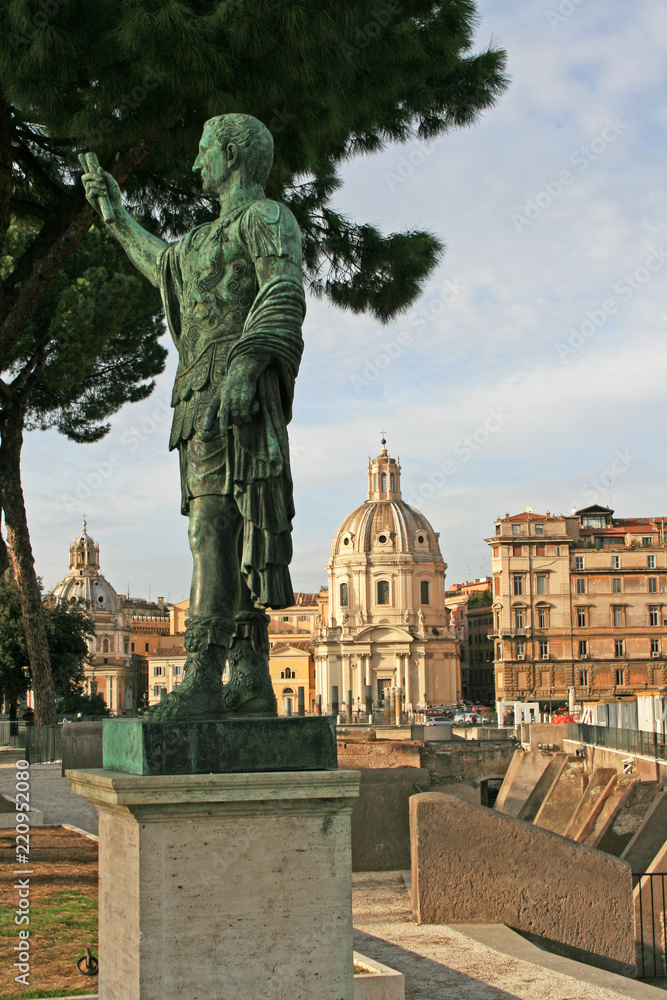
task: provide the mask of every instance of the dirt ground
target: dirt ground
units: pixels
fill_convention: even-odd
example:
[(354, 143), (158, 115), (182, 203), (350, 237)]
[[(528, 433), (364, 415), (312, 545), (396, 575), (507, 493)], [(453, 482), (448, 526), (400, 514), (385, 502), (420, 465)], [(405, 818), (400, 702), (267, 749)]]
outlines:
[[(98, 845), (94, 840), (61, 827), (35, 827), (30, 832), (30, 864), (16, 864), (16, 835), (14, 830), (0, 833), (0, 996), (4, 999), (41, 995), (63, 996), (77, 993), (88, 994), (97, 992), (97, 978), (81, 975), (75, 962), (84, 955), (87, 945), (97, 954)], [(30, 962), (29, 989), (13, 979), (18, 972), (13, 964), (17, 959), (14, 949), (19, 943), (19, 929), (14, 920), (19, 898), (18, 879), (30, 879), (29, 912), (30, 923), (19, 926), (30, 931), (29, 946)]]

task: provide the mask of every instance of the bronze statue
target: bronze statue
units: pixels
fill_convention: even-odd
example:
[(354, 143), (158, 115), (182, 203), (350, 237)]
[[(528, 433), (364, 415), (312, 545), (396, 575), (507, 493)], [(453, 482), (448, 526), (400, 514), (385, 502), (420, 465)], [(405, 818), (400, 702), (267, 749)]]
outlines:
[[(293, 503), (287, 432), (295, 384), (303, 346), (301, 326), (305, 314), (300, 233), (294, 217), (284, 205), (266, 199), (264, 189), (273, 161), (273, 139), (268, 129), (251, 115), (229, 114), (206, 121), (193, 171), (201, 174), (202, 190), (220, 199), (220, 218), (197, 228), (169, 245), (140, 227), (123, 206), (117, 182), (89, 159), (83, 178), (86, 195), (142, 274), (160, 288), (169, 329), (180, 356), (172, 400), (174, 415), (169, 448), (179, 450), (183, 513), (189, 517), (189, 538), (193, 561), (191, 596), (184, 643), (187, 655), (183, 683), (149, 712), (157, 718), (217, 717), (228, 713), (276, 715), (276, 703), (269, 674), (266, 606), (277, 610), (295, 603), (289, 572)], [(222, 674), (228, 660), (229, 680), (223, 687)]]

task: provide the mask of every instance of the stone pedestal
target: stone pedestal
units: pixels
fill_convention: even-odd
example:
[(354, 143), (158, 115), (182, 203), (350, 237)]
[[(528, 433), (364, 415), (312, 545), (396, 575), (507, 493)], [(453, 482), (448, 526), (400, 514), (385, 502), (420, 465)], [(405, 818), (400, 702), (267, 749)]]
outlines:
[(74, 791), (88, 798), (98, 808), (100, 848), (99, 947), (99, 1000), (353, 1000), (350, 817), (360, 778), (357, 771), (324, 771), (151, 776), (131, 775), (101, 769), (67, 771)]

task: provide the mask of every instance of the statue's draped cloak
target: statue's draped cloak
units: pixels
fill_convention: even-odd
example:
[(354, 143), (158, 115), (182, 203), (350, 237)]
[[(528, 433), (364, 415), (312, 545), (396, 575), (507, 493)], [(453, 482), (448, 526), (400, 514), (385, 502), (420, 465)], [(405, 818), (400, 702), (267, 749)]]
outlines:
[(258, 258), (284, 258), (301, 268), (300, 234), (294, 218), (286, 207), (270, 201), (257, 201), (216, 222), (199, 228), (163, 250), (158, 258), (160, 288), (170, 332), (179, 352), (179, 364), (172, 401), (175, 410), (169, 449), (179, 448), (183, 489), (183, 513), (188, 514), (192, 490), (188, 488), (188, 454), (200, 443), (205, 415), (211, 400), (221, 398), (218, 388), (233, 359), (246, 355), (270, 362), (258, 379), (257, 396), (259, 411), (248, 424), (230, 425), (226, 439), (216, 438), (219, 469), (213, 490), (208, 485), (195, 495), (211, 493), (232, 497), (243, 519), (240, 567), (256, 604), (277, 609), (295, 603), (288, 569), (292, 554), (291, 523), (294, 515), (293, 492), (286, 427), (291, 418), (294, 386), (303, 348), (301, 327), (305, 313), (305, 297), (300, 277), (277, 274), (258, 290), (254, 264)]

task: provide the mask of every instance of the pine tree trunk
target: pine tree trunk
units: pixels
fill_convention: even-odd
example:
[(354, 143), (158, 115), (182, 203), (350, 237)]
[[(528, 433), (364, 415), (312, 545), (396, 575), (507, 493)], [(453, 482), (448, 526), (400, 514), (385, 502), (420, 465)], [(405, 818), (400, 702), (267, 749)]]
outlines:
[(0, 480), (2, 484), (2, 502), (12, 558), (14, 576), (20, 595), (23, 622), (29, 657), (35, 703), (35, 724), (40, 725), (51, 725), (56, 723), (55, 693), (40, 590), (35, 570), (20, 474), (20, 461), (23, 438), (24, 409), (22, 403), (17, 400), (3, 400), (0, 451)]

